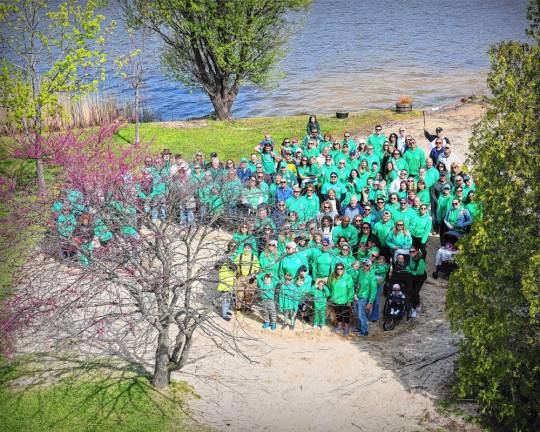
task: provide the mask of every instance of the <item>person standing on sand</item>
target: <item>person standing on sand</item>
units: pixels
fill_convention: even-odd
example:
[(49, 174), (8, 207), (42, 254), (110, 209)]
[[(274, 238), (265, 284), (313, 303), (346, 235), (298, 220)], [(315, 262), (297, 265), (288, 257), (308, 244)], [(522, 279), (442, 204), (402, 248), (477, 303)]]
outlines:
[(344, 337), (349, 335), (350, 313), (350, 307), (354, 299), (354, 283), (352, 277), (345, 272), (345, 267), (342, 263), (338, 263), (335, 267), (334, 271), (328, 279), (328, 284), (331, 294), (331, 299), (334, 305), (337, 322), (336, 332), (344, 331), (343, 332)]
[(430, 143), (430, 149), (432, 149), (435, 147), (435, 143), (436, 139), (440, 139), (443, 141), (443, 145), (447, 145), (446, 144), (450, 145), (450, 141), (443, 133), (443, 128), (441, 127), (437, 127), (436, 130), (436, 134), (434, 135), (430, 134), (428, 130), (424, 128), (424, 135), (426, 138)]
[(263, 321), (262, 329), (271, 328), (272, 331), (276, 330), (277, 324), (275, 297), (276, 288), (278, 284), (278, 279), (270, 272), (262, 273), (257, 277), (257, 284), (261, 300), (261, 309)]
[(325, 283), (325, 279), (317, 279), (316, 283), (312, 290), (314, 301), (314, 315), (313, 328), (317, 327), (321, 329), (325, 326), (326, 318), (326, 314), (327, 300), (331, 293)]

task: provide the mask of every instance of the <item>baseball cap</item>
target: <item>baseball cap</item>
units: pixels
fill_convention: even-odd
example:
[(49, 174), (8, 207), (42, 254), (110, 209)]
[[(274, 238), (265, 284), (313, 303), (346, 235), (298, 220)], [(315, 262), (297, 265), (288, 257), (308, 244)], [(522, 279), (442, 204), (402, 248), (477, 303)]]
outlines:
[(241, 163), (246, 162), (247, 164), (248, 160), (248, 159), (244, 157), (240, 159), (240, 161)]
[(443, 128), (441, 127), (437, 127), (436, 129), (436, 133), (439, 133), (443, 131)]
[(399, 290), (401, 289), (400, 285), (396, 283), (397, 284), (393, 284), (392, 289), (395, 290)]

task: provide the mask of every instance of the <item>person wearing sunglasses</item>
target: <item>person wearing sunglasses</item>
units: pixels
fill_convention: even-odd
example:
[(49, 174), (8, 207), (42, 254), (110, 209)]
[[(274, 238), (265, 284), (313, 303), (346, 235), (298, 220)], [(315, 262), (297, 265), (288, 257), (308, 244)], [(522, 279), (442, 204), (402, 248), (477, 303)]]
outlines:
[(406, 256), (412, 244), (412, 238), (409, 231), (405, 227), (404, 220), (397, 220), (393, 229), (391, 229), (388, 233), (386, 240), (387, 245), (392, 252), (395, 261), (396, 257), (401, 254)]
[(380, 124), (375, 126), (375, 132), (368, 136), (367, 142), (367, 146), (371, 145), (373, 148), (375, 153), (381, 157), (383, 156), (383, 143), (388, 140), (382, 131), (382, 127)]
[(424, 150), (418, 147), (414, 138), (409, 141), (408, 148), (403, 155), (403, 159), (406, 161), (409, 168), (409, 173), (417, 177), (419, 168), (425, 167), (426, 163), (426, 156)]
[(422, 255), (426, 257), (426, 246), (432, 227), (432, 220), (431, 216), (428, 211), (428, 208), (426, 204), (421, 204), (419, 208), (419, 212), (417, 216), (414, 220), (413, 225), (411, 229), (411, 233), (414, 246), (421, 251)]
[(458, 239), (466, 233), (472, 223), (472, 218), (469, 212), (457, 197), (453, 197), (451, 201), (451, 207), (447, 211), (444, 220), (445, 225), (448, 230), (446, 234), (448, 236), (452, 236)]
[(445, 223), (445, 218), (449, 209), (450, 209), (453, 196), (450, 193), (451, 187), (449, 184), (445, 184), (442, 189), (442, 193), (438, 196), (436, 207), (436, 219), (439, 230), (440, 239), (441, 245), (444, 244), (443, 239), (444, 234), (448, 229)]
[(344, 336), (349, 336), (349, 330), (351, 306), (354, 299), (354, 282), (351, 276), (345, 272), (345, 267), (342, 263), (338, 263), (335, 267), (334, 270), (328, 279), (328, 287), (331, 294), (331, 300), (334, 306), (337, 323), (336, 332), (341, 332), (342, 330)]
[(368, 336), (368, 316), (371, 312), (377, 295), (377, 282), (375, 274), (372, 271), (372, 262), (368, 259), (362, 260), (362, 268), (358, 271), (356, 283), (358, 287), (355, 293), (355, 300), (356, 312), (358, 317), (359, 325), (358, 331), (360, 336)]
[(330, 180), (322, 185), (321, 189), (321, 193), (324, 199), (328, 199), (329, 190), (331, 189), (335, 192), (337, 200), (341, 202), (344, 194), (346, 193), (346, 189), (344, 184), (338, 181), (338, 173), (336, 168), (330, 175)]

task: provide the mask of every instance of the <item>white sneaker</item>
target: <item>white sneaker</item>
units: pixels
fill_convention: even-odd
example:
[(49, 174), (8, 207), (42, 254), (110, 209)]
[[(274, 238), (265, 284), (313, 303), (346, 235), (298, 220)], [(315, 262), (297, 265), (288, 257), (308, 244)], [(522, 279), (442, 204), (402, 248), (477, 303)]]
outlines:
[(417, 314), (417, 310), (416, 309), (412, 309), (410, 316), (412, 318), (416, 318)]

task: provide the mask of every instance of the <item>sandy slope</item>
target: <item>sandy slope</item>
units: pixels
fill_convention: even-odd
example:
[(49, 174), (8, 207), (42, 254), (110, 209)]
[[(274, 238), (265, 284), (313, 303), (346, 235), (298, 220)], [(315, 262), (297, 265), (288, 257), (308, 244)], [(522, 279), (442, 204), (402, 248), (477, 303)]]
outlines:
[[(274, 334), (260, 331), (260, 322), (248, 317), (225, 324), (255, 339), (242, 347), (252, 362), (239, 355), (231, 356), (220, 351), (209, 341), (199, 338), (195, 350), (202, 358), (175, 377), (192, 382), (201, 398), (191, 403), (196, 418), (220, 430), (244, 431), (409, 431), (442, 428), (452, 430), (473, 430), (457, 421), (440, 417), (435, 413), (434, 400), (443, 390), (452, 370), (458, 338), (450, 332), (444, 311), (446, 281), (440, 279), (436, 281), (429, 277), (422, 291), (422, 311), (416, 320), (400, 324), (394, 332), (386, 333), (372, 323), (368, 339), (339, 337), (329, 333), (315, 334), (311, 328), (297, 329), (296, 333), (278, 331)], [(427, 113), (427, 126), (430, 131), (441, 125), (453, 143), (453, 151), (464, 158), (472, 125), (485, 111), (480, 104), (468, 104), (455, 108)], [(429, 144), (423, 137), (423, 118), (419, 117), (402, 123), (425, 150)], [(430, 240), (429, 275), (432, 267), (437, 238)], [(385, 125), (385, 131), (397, 130), (398, 124)]]

